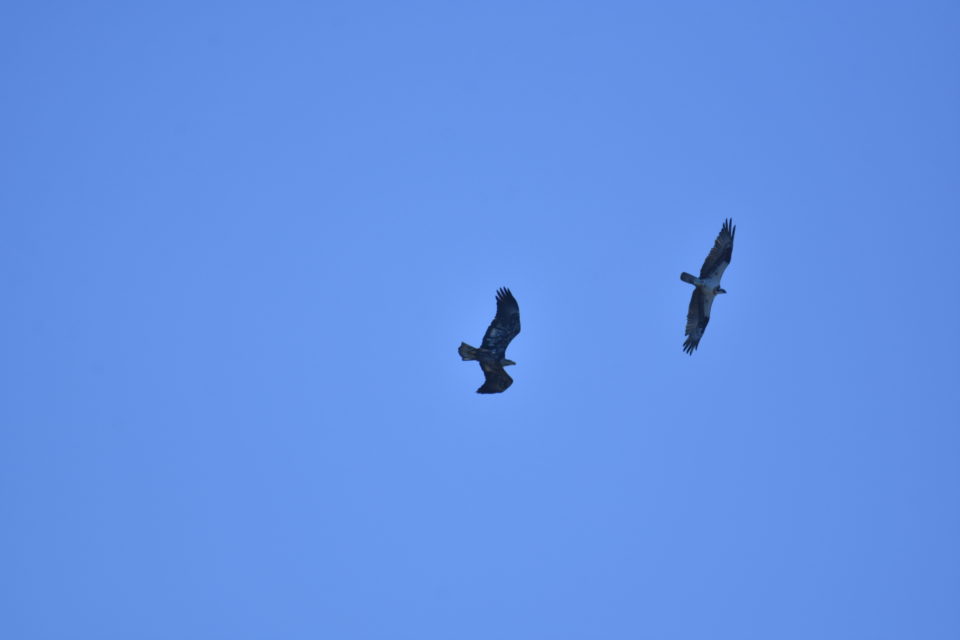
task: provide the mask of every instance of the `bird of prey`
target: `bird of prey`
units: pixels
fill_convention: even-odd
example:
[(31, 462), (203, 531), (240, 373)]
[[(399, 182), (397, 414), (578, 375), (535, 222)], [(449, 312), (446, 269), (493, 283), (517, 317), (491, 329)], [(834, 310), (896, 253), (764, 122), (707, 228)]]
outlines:
[(726, 219), (714, 245), (701, 268), (699, 279), (684, 271), (679, 277), (684, 281), (695, 286), (690, 302), (685, 333), (687, 337), (683, 346), (684, 351), (690, 355), (696, 350), (709, 321), (712, 304), (716, 295), (728, 293), (720, 287), (720, 279), (731, 260), (735, 229), (731, 219)]
[(511, 340), (520, 333), (520, 315), (518, 303), (508, 288), (502, 288), (497, 291), (497, 311), (483, 338), (482, 344), (479, 349), (462, 342), (458, 351), (463, 361), (474, 360), (479, 362), (485, 376), (485, 383), (477, 389), (477, 393), (488, 394), (503, 392), (513, 383), (513, 379), (505, 372), (504, 367), (517, 364), (503, 356)]

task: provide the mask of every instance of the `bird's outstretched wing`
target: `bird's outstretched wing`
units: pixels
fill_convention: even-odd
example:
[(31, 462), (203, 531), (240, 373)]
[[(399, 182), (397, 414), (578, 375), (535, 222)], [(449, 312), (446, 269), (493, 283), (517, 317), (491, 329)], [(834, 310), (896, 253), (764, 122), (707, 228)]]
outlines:
[(482, 342), (481, 348), (490, 352), (497, 358), (502, 358), (510, 342), (520, 331), (520, 315), (518, 303), (508, 288), (502, 288), (497, 291), (497, 314), (487, 329)]
[(499, 393), (505, 391), (513, 383), (513, 379), (506, 372), (502, 366), (492, 364), (480, 363), (485, 376), (485, 382), (481, 387), (477, 389), (477, 393), (486, 394)]
[(731, 262), (734, 237), (736, 226), (732, 224), (732, 219), (726, 219), (722, 228), (716, 239), (713, 247), (707, 257), (700, 271), (700, 278), (720, 278), (727, 267)]
[(691, 354), (696, 350), (710, 319), (710, 311), (715, 295), (704, 295), (700, 288), (695, 288), (689, 306), (685, 333), (687, 337), (682, 348), (686, 353)]

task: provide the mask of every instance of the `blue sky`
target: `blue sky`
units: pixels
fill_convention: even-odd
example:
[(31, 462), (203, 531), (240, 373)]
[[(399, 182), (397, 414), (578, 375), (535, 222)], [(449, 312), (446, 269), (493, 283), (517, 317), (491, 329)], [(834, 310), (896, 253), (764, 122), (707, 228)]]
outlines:
[[(960, 498), (956, 242), (960, 227), (960, 6), (950, 2), (690, 3), (669, 3), (5, 3), (0, 10), (0, 289), (4, 302), (0, 325), (0, 636), (10, 638), (688, 639), (957, 638), (960, 634)], [(522, 307), (523, 331), (510, 347), (515, 384), (502, 396), (477, 396), (481, 370), (456, 356), (461, 339), (476, 345), (491, 318), (499, 286), (510, 286)], [(690, 358), (680, 350), (690, 289), (677, 275), (699, 268), (726, 216), (739, 225), (732, 263), (700, 349)]]

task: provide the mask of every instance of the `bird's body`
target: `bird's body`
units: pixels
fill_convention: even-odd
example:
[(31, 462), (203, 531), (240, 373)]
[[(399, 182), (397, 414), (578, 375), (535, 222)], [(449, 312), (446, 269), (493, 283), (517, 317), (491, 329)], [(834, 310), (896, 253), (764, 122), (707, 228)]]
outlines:
[(514, 382), (503, 368), (516, 363), (505, 358), (505, 351), (510, 342), (520, 331), (519, 305), (509, 289), (502, 288), (497, 291), (497, 314), (486, 331), (480, 348), (476, 348), (462, 342), (457, 352), (463, 360), (474, 360), (478, 361), (485, 376), (485, 382), (476, 392), (486, 394), (503, 392)]
[(714, 292), (719, 288), (720, 282), (720, 277), (706, 278), (699, 278), (693, 277), (692, 281), (682, 278), (685, 281), (689, 282), (706, 293), (709, 292)]
[(685, 333), (687, 337), (683, 345), (685, 353), (692, 354), (697, 348), (710, 318), (710, 313), (715, 297), (727, 292), (719, 286), (721, 279), (732, 258), (733, 241), (736, 227), (732, 224), (732, 220), (727, 219), (700, 271), (700, 278), (685, 272), (679, 277), (684, 281), (695, 286), (690, 302)]

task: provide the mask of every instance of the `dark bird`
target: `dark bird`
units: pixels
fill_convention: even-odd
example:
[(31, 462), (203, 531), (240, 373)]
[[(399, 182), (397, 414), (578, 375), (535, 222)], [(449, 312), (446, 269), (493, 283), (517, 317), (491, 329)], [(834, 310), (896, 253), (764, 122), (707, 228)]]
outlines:
[(505, 372), (504, 367), (517, 364), (505, 358), (505, 352), (510, 342), (520, 331), (520, 315), (518, 303), (508, 288), (502, 288), (497, 291), (497, 311), (483, 338), (482, 346), (478, 349), (462, 342), (458, 351), (463, 360), (475, 360), (479, 362), (485, 376), (485, 382), (476, 393), (487, 394), (503, 392), (513, 383), (513, 379)]
[(702, 266), (699, 279), (684, 271), (680, 276), (681, 280), (696, 286), (690, 302), (685, 333), (687, 337), (683, 346), (684, 351), (691, 355), (697, 348), (709, 321), (712, 304), (716, 295), (728, 293), (720, 287), (720, 279), (731, 260), (735, 229), (731, 219), (726, 219), (713, 247)]

